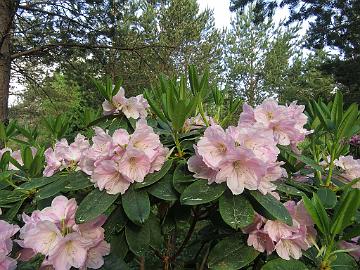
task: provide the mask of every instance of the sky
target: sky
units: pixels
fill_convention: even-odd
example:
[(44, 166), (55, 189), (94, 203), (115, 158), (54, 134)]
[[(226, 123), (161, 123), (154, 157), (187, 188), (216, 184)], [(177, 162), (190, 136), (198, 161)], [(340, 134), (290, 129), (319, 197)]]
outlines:
[(229, 9), (230, 4), (230, 0), (197, 0), (200, 10), (201, 11), (207, 8), (214, 9), (215, 24), (217, 28), (221, 28), (228, 27), (230, 24), (231, 17), (231, 13)]
[[(231, 17), (235, 15), (231, 13), (229, 9), (230, 4), (230, 0), (197, 0), (201, 12), (207, 8), (214, 10), (215, 26), (220, 29), (230, 26)], [(284, 7), (285, 8), (278, 8), (275, 12), (273, 19), (276, 24), (285, 19), (289, 16), (289, 12), (288, 8)], [(301, 25), (301, 29), (300, 29), (299, 33), (302, 37), (305, 33), (309, 25), (308, 21), (304, 21)]]

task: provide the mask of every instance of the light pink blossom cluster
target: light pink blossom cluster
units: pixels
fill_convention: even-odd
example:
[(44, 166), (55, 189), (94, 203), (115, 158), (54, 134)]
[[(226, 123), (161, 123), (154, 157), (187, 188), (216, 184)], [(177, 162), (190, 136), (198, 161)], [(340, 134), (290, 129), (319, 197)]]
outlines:
[[(340, 156), (339, 159), (335, 160), (334, 163), (337, 166), (342, 170), (342, 176), (350, 182), (351, 181), (355, 179), (360, 178), (360, 159), (355, 159), (351, 156)], [(357, 182), (351, 187), (360, 189), (360, 181)]]
[(301, 201), (297, 204), (293, 201), (289, 201), (283, 204), (287, 209), (292, 217), (293, 225), (291, 226), (277, 220), (268, 220), (257, 214), (254, 223), (244, 229), (243, 232), (249, 234), (247, 244), (254, 247), (257, 251), (262, 252), (266, 251), (268, 255), (275, 251), (282, 258), (286, 260), (290, 260), (290, 258), (299, 259), (302, 255), (302, 250), (306, 250), (312, 246), (315, 241), (316, 231), (314, 228), (314, 224)]
[[(22, 166), (24, 165), (21, 154), (21, 152), (20, 150), (12, 151), (13, 150), (7, 147), (0, 150), (0, 160), (5, 152), (9, 152), (11, 157), (13, 158)], [(11, 170), (19, 170), (16, 166), (11, 163), (9, 163), (8, 169)], [(38, 150), (34, 147), (31, 147), (32, 156), (34, 157), (36, 155), (37, 151)]]
[(19, 230), (19, 228), (17, 225), (13, 225), (6, 222), (2, 220), (0, 220), (0, 269), (3, 270), (12, 270), (16, 269), (17, 261), (9, 257), (9, 255), (12, 250), (13, 243), (11, 239), (12, 236), (16, 234)]
[(91, 181), (101, 190), (105, 189), (107, 193), (111, 194), (124, 193), (129, 187), (131, 183), (138, 182), (142, 182), (147, 174), (160, 170), (165, 161), (168, 150), (161, 143), (159, 137), (147, 123), (143, 118), (136, 123), (136, 127), (134, 133), (130, 135), (125, 129), (118, 129), (111, 136), (99, 127), (94, 128), (96, 135), (92, 138), (93, 144), (89, 149), (85, 151), (79, 165), (84, 172), (91, 176)]
[(121, 112), (124, 113), (127, 118), (135, 118), (133, 119), (143, 118), (147, 116), (147, 108), (149, 107), (148, 103), (146, 99), (144, 99), (143, 95), (139, 95), (135, 97), (125, 98), (125, 90), (121, 87), (117, 94), (113, 97), (111, 101), (105, 100), (102, 105), (104, 111), (104, 115), (117, 114)]
[(356, 237), (355, 237), (347, 241), (340, 241), (339, 246), (341, 249), (348, 250), (350, 255), (354, 257), (357, 261), (360, 261), (360, 245), (358, 244), (360, 239), (360, 236)]
[(24, 213), (22, 217), (25, 224), (20, 230), (20, 240), (17, 241), (22, 248), (20, 260), (28, 260), (37, 254), (42, 254), (46, 256), (41, 266), (46, 266), (56, 270), (69, 270), (71, 267), (85, 269), (89, 268), (94, 269), (99, 269), (104, 263), (103, 257), (109, 254), (110, 250), (110, 245), (104, 239), (104, 229), (101, 227), (106, 220), (106, 216), (100, 216), (94, 220), (81, 224), (76, 224), (75, 219), (75, 213), (77, 209), (77, 204), (75, 199), (68, 200), (65, 196), (57, 196), (52, 202), (51, 206), (40, 211), (36, 210), (29, 216)]
[(304, 140), (306, 135), (311, 132), (303, 128), (307, 121), (307, 116), (303, 113), (305, 106), (296, 104), (296, 102), (291, 103), (289, 106), (279, 105), (274, 99), (267, 99), (260, 105), (255, 108), (253, 108), (245, 103), (243, 107), (243, 112), (241, 113), (238, 125), (241, 127), (252, 127), (266, 129), (272, 131), (275, 141), (281, 145), (295, 145), (299, 142)]
[(54, 144), (54, 148), (48, 148), (45, 152), (46, 167), (45, 168), (43, 174), (48, 177), (51, 176), (57, 172), (66, 169), (79, 170), (78, 164), (82, 156), (82, 153), (90, 147), (88, 140), (83, 135), (79, 134), (75, 138), (74, 142), (69, 145), (67, 139), (62, 139)]
[(190, 158), (188, 162), (188, 167), (190, 171), (195, 173), (194, 177), (208, 180), (210, 184), (214, 182), (219, 183), (225, 182), (234, 195), (241, 194), (245, 189), (254, 190), (258, 190), (264, 194), (273, 191), (276, 187), (273, 182), (277, 180), (287, 173), (279, 166), (283, 164), (276, 161), (280, 152), (276, 144), (295, 144), (304, 138), (307, 132), (303, 127), (307, 119), (303, 112), (304, 108), (293, 103), (288, 107), (279, 105), (273, 100), (266, 100), (265, 102), (254, 109), (245, 104), (243, 113), (240, 116), (240, 120), (237, 127), (231, 126), (225, 130), (217, 124), (212, 125), (205, 130), (204, 135), (194, 147), (196, 155)]

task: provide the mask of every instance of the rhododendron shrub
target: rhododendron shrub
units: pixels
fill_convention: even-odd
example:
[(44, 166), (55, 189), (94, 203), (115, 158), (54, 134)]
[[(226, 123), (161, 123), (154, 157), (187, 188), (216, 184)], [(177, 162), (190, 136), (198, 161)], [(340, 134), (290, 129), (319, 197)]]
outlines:
[(58, 196), (52, 200), (51, 206), (45, 208), (40, 211), (36, 210), (29, 216), (25, 214), (21, 215), (25, 226), (21, 227), (18, 244), (24, 249), (20, 253), (24, 260), (39, 253), (46, 256), (41, 266), (51, 266), (56, 269), (69, 269), (73, 267), (80, 269), (84, 268), (99, 269), (104, 263), (103, 257), (109, 254), (111, 245), (104, 240), (104, 230), (101, 226), (105, 223), (106, 217), (101, 215), (92, 221), (80, 224), (76, 224), (75, 219), (75, 213), (77, 209), (77, 204), (74, 198), (69, 200), (63, 196)]
[(208, 73), (200, 74), (191, 66), (187, 77), (175, 79), (160, 78), (160, 83), (145, 91), (143, 96), (127, 97), (121, 83), (93, 81), (103, 98), (103, 115), (85, 113), (84, 122), (78, 130), (65, 116), (47, 117), (45, 128), (49, 131), (40, 141), (34, 129), (22, 128), (12, 121), (7, 125), (0, 125), (0, 269), (176, 269), (336, 269), (340, 265), (346, 269), (359, 269), (359, 250), (360, 162), (349, 153), (349, 140), (360, 131), (359, 112), (355, 104), (345, 109), (341, 94), (337, 94), (332, 102), (312, 101), (305, 105), (294, 102), (281, 103), (271, 98), (251, 107), (239, 99), (229, 100), (224, 91), (210, 87)]

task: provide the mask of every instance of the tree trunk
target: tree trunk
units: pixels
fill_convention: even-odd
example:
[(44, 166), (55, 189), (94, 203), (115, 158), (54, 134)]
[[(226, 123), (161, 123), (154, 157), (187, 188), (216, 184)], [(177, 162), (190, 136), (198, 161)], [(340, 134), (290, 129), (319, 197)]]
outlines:
[(11, 5), (10, 0), (0, 0), (0, 121), (6, 121), (8, 117), (8, 106), (9, 88), (10, 80), (11, 62), (10, 47), (11, 31), (12, 9)]

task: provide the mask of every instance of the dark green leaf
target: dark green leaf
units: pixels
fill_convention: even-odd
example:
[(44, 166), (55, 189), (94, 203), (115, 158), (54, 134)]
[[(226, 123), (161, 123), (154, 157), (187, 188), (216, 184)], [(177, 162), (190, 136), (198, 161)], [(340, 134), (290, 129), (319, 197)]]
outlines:
[(181, 193), (185, 190), (188, 185), (196, 180), (190, 173), (187, 168), (187, 165), (185, 164), (179, 163), (174, 172), (173, 179), (173, 185), (177, 192)]
[(126, 238), (129, 248), (135, 255), (140, 256), (144, 256), (146, 251), (148, 248), (150, 241), (150, 229), (148, 225), (146, 224), (145, 223), (142, 227), (131, 224), (127, 224), (125, 228), (125, 232)]
[(288, 195), (299, 196), (301, 197), (304, 193), (296, 188), (292, 186), (288, 185), (284, 183), (278, 183), (277, 182), (276, 187), (277, 185), (276, 190), (284, 193)]
[(236, 270), (246, 266), (254, 260), (258, 256), (259, 252), (252, 248), (247, 246), (242, 239), (234, 237), (230, 237), (232, 238), (227, 238), (219, 242), (211, 251), (209, 255), (208, 264), (208, 268), (216, 270)]
[(236, 230), (245, 227), (249, 225), (253, 222), (255, 214), (254, 210), (251, 205), (245, 197), (241, 195), (233, 195), (230, 191), (226, 191), (219, 199), (219, 207), (220, 213), (224, 221), (231, 227)]
[(96, 188), (85, 197), (80, 204), (77, 210), (76, 215), (76, 219), (78, 223), (81, 223), (89, 221), (97, 217), (101, 214), (105, 212), (115, 201), (118, 198), (119, 194), (114, 195), (108, 194), (105, 190), (101, 191)]
[(142, 224), (148, 219), (150, 212), (150, 203), (148, 195), (146, 191), (142, 190), (134, 190), (133, 188), (129, 188), (123, 196), (122, 194), (122, 204), (125, 212), (129, 219), (136, 224)]
[(94, 185), (91, 183), (89, 177), (83, 173), (81, 172), (74, 172), (76, 173), (72, 173), (67, 176), (68, 182), (66, 186), (64, 187), (64, 191), (68, 191), (72, 190), (73, 191), (83, 189)]
[(203, 180), (197, 180), (192, 184), (185, 189), (181, 196), (180, 200), (182, 204), (189, 205), (195, 205), (204, 204), (216, 200), (224, 193), (225, 189), (225, 185), (215, 184), (213, 184), (209, 185), (207, 181)]
[(64, 188), (67, 185), (68, 181), (66, 177), (61, 177), (55, 181), (45, 186), (38, 190), (37, 195), (36, 193), (36, 198), (39, 200), (45, 199), (53, 196), (61, 192)]
[(24, 202), (24, 199), (23, 199), (14, 204), (11, 208), (10, 207), (2, 217), (5, 220), (9, 222), (11, 222), (17, 214), (19, 210)]
[(104, 265), (99, 269), (104, 270), (130, 270), (130, 267), (120, 258), (111, 253), (109, 253), (111, 254), (105, 257), (104, 258)]
[(292, 224), (292, 219), (289, 213), (282, 203), (275, 199), (272, 195), (268, 193), (268, 194), (264, 195), (257, 191), (250, 191), (250, 195), (251, 201), (256, 212), (260, 213), (261, 214), (267, 218), (273, 220), (278, 220), (283, 222), (291, 226)]
[(308, 270), (308, 269), (305, 264), (298, 260), (284, 260), (279, 258), (279, 259), (272, 260), (266, 263), (261, 269), (262, 270)]
[(118, 235), (113, 236), (111, 242), (110, 241), (111, 246), (111, 250), (110, 253), (122, 259), (124, 259), (127, 254), (129, 250), (125, 235), (125, 230)]
[(19, 188), (29, 190), (38, 188), (46, 185), (59, 180), (60, 178), (61, 180), (61, 176), (56, 175), (54, 176), (48, 177), (32, 178), (27, 182), (24, 183), (19, 186)]
[(331, 269), (334, 270), (352, 270), (359, 269), (357, 264), (353, 257), (345, 253), (339, 253), (337, 254), (336, 255), (336, 259), (331, 264)]
[(337, 201), (337, 198), (335, 192), (327, 188), (322, 187), (318, 189), (317, 194), (318, 196), (325, 208), (332, 208), (336, 205)]
[(0, 207), (8, 204), (20, 201), (28, 197), (28, 194), (24, 192), (16, 190), (11, 191), (7, 190), (0, 190)]
[(171, 174), (167, 174), (164, 178), (155, 184), (151, 186), (148, 190), (149, 193), (154, 196), (160, 199), (170, 201), (176, 201), (178, 197), (177, 194), (172, 185), (172, 180), (173, 178)]
[(105, 233), (108, 239), (112, 234), (115, 234), (116, 232), (120, 232), (125, 226), (127, 222), (127, 219), (124, 212), (120, 204), (110, 215), (106, 221), (104, 225)]
[(348, 226), (352, 224), (353, 223), (353, 219), (360, 204), (360, 190), (356, 189), (352, 189), (348, 191), (342, 196), (342, 197), (339, 203), (340, 203), (338, 207), (335, 208), (335, 211), (333, 216), (333, 220), (331, 228), (331, 232), (335, 235), (339, 233)]

